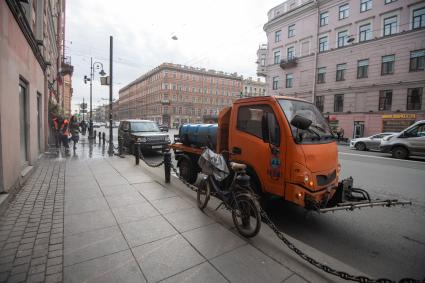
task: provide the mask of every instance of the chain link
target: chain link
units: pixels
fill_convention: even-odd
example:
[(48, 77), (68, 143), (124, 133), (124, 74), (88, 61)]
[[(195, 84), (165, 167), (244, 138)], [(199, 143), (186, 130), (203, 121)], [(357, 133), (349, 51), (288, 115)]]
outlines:
[[(368, 277), (364, 276), (355, 276), (343, 271), (339, 271), (334, 269), (327, 265), (321, 263), (317, 261), (313, 258), (309, 256), (296, 247), (292, 242), (288, 240), (285, 236), (276, 226), (270, 219), (265, 211), (260, 207), (260, 214), (268, 226), (273, 230), (276, 235), (288, 248), (294, 252), (303, 259), (317, 268), (321, 269), (325, 272), (341, 278), (348, 281), (353, 281), (363, 283), (370, 283), (374, 282), (385, 283), (393, 283), (397, 281), (384, 278), (376, 279), (372, 279)], [(172, 169), (180, 181), (181, 181), (190, 189), (195, 192), (199, 189), (195, 186), (189, 183), (182, 177), (180, 175), (178, 171), (172, 163), (171, 165)], [(414, 283), (421, 281), (409, 278), (404, 278), (399, 281), (401, 283)], [(425, 279), (421, 282), (425, 283)]]
[(142, 151), (140, 149), (138, 150), (140, 159), (144, 161), (144, 162), (148, 167), (155, 168), (162, 166), (165, 162), (164, 155), (162, 155), (162, 161), (157, 164), (148, 163), (144, 156), (143, 155)]

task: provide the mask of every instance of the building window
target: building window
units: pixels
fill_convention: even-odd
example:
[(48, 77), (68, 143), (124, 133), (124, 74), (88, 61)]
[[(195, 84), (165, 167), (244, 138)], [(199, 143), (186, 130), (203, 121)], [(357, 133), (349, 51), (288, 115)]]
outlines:
[(343, 112), (344, 96), (344, 94), (336, 94), (334, 97), (334, 112)]
[(423, 88), (410, 88), (408, 89), (407, 100), (407, 110), (421, 110), (422, 100), (422, 96)]
[(398, 22), (397, 16), (393, 16), (384, 19), (384, 36), (388, 36), (396, 33), (397, 31), (397, 20)]
[(382, 57), (381, 74), (382, 75), (394, 74), (394, 71), (395, 55), (388, 55)]
[(341, 20), (347, 18), (348, 18), (349, 14), (349, 4), (345, 4), (339, 7), (339, 19)]
[(359, 27), (359, 42), (366, 41), (372, 39), (371, 24), (369, 23), (364, 25), (363, 25)]
[(413, 27), (411, 28), (416, 29), (425, 27), (425, 7), (421, 7), (423, 8), (415, 9), (413, 12), (413, 19), (412, 23)]
[(328, 37), (327, 36), (319, 38), (319, 52), (323, 52), (328, 50)]
[(266, 58), (264, 57), (266, 57), (265, 54), (261, 54), (260, 65), (263, 67), (265, 67)]
[(379, 111), (389, 111), (391, 110), (392, 98), (392, 90), (382, 90), (384, 91), (380, 91), (379, 100)]
[(326, 67), (320, 67), (322, 68), (318, 68), (317, 82), (318, 84), (325, 83), (326, 71)]
[(294, 47), (291, 47), (287, 48), (287, 59), (290, 60), (294, 58), (295, 56), (295, 54)]
[(278, 88), (279, 77), (275, 76), (277, 77), (273, 77), (272, 85), (272, 89), (275, 90), (279, 89)]
[(318, 108), (320, 112), (323, 112), (324, 110), (324, 96), (316, 96), (315, 99), (315, 104), (317, 108)]
[(341, 47), (345, 46), (347, 44), (348, 36), (348, 31), (346, 30), (344, 31), (338, 32), (338, 48)]
[(280, 51), (275, 51), (274, 54), (274, 64), (279, 64), (280, 62)]
[(286, 88), (292, 88), (293, 84), (293, 74), (286, 74)]
[(384, 3), (387, 4), (397, 1), (398, 0), (385, 0)]
[(361, 0), (361, 2), (360, 11), (363, 12), (370, 10), (372, 7), (372, 0)]
[(368, 76), (369, 59), (358, 60), (357, 74), (357, 78), (367, 78)]
[(322, 12), (320, 15), (320, 26), (324, 26), (328, 24), (329, 15), (328, 12)]
[(279, 30), (275, 32), (275, 42), (280, 42), (281, 38), (281, 30)]
[(421, 49), (423, 50), (418, 50), (410, 52), (410, 71), (417, 71), (424, 70), (425, 68), (425, 49)]
[(344, 81), (345, 79), (345, 73), (347, 68), (347, 64), (345, 63), (341, 64), (338, 64), (337, 66), (336, 77), (336, 81)]
[(295, 36), (295, 24), (291, 24), (293, 25), (288, 26), (288, 38)]

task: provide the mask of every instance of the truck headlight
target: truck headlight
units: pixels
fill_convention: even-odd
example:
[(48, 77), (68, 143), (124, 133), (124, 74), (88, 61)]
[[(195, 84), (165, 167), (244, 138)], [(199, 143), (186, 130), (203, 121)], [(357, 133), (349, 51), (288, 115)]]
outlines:
[(141, 143), (143, 143), (147, 141), (146, 137), (140, 137), (142, 138), (138, 138), (137, 137), (136, 142)]

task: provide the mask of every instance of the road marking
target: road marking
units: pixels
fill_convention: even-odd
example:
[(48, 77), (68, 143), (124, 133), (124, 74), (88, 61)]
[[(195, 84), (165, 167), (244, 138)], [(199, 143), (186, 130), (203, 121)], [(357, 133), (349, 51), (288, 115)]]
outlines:
[(397, 159), (389, 158), (391, 157), (374, 156), (362, 154), (347, 153), (343, 152), (339, 152), (339, 154), (343, 155), (356, 156), (366, 157), (370, 158), (383, 159), (397, 161), (409, 162), (413, 163), (417, 163), (424, 164), (425, 162), (421, 161), (411, 160)]

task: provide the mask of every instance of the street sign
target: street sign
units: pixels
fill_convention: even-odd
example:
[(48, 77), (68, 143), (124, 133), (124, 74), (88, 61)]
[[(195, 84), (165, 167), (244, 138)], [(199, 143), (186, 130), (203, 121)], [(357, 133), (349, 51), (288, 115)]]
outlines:
[(87, 103), (81, 103), (80, 105), (80, 109), (87, 109)]

